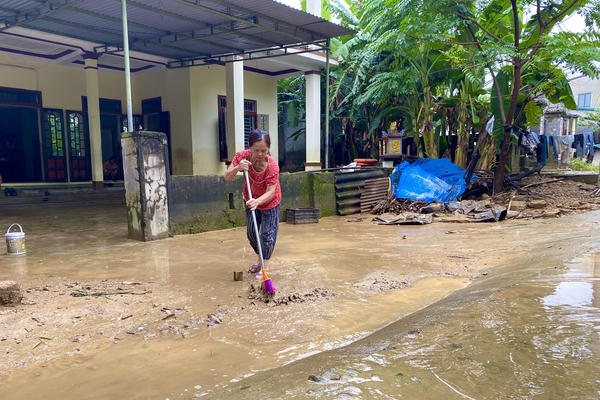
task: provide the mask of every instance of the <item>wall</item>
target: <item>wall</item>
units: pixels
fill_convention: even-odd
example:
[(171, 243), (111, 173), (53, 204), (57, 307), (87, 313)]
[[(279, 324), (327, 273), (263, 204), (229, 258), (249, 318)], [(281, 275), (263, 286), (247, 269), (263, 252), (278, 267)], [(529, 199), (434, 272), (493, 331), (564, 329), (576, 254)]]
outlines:
[(573, 94), (574, 99), (577, 103), (579, 94), (588, 93), (592, 93), (591, 100), (591, 108), (600, 109), (600, 80), (595, 80), (591, 78), (587, 77), (578, 77), (570, 81), (570, 84)]
[[(47, 108), (60, 108), (58, 109), (80, 111), (82, 107), (81, 97), (86, 95), (85, 73), (83, 68), (47, 63), (26, 59), (0, 55), (0, 86), (30, 90), (37, 90), (42, 92), (43, 106)], [(100, 97), (121, 100), (123, 109), (126, 113), (126, 99), (124, 74), (99, 70), (99, 87)]]
[(220, 161), (219, 152), (218, 129), (218, 95), (225, 95), (225, 67), (214, 65), (210, 66), (195, 67), (190, 69), (191, 81), (191, 109), (193, 154), (194, 160), (193, 175), (223, 175), (227, 165)]
[[(174, 234), (188, 234), (244, 226), (246, 222), (243, 198), (241, 193), (243, 185), (243, 179), (241, 175), (232, 181), (226, 181), (220, 176), (171, 176), (169, 184), (169, 202), (172, 230)], [(280, 174), (280, 179), (283, 198), (281, 205), (281, 221), (285, 222), (285, 213), (287, 208), (301, 208), (310, 207), (319, 209), (321, 217), (335, 215), (334, 176), (330, 173), (321, 173), (315, 174), (304, 173), (300, 174)]]
[(190, 98), (190, 69), (166, 69), (134, 75), (132, 79), (133, 112), (141, 114), (141, 100), (162, 96), (162, 105), (163, 111), (169, 111), (170, 115), (171, 140), (170, 153), (172, 168), (171, 174), (184, 175), (193, 174), (192, 136), (191, 138), (192, 126)]
[[(191, 106), (193, 157), (194, 155), (193, 175), (222, 175), (226, 169), (226, 165), (220, 161), (219, 155), (218, 128), (218, 95), (226, 96), (225, 75), (225, 67), (217, 65), (190, 68)], [(245, 71), (244, 76), (244, 99), (257, 100), (257, 114), (269, 114), (269, 131), (271, 138), (271, 155), (278, 160), (277, 82), (276, 78)]]
[(269, 127), (268, 131), (271, 138), (271, 155), (277, 160), (279, 160), (278, 129), (277, 96), (277, 79), (266, 75), (249, 72), (245, 72), (244, 77), (244, 86), (245, 98), (257, 101), (257, 114), (269, 114)]
[[(151, 71), (132, 75), (132, 104), (134, 113), (141, 114), (141, 100), (161, 96), (163, 111), (170, 111), (171, 137), (170, 156), (174, 175), (222, 175), (227, 166), (219, 160), (218, 135), (218, 95), (225, 95), (225, 66), (209, 66)], [(0, 55), (0, 86), (42, 91), (43, 107), (67, 110), (81, 110), (81, 97), (87, 94), (84, 68), (47, 63), (26, 59)], [(244, 98), (257, 100), (258, 114), (269, 114), (269, 131), (271, 135), (271, 154), (278, 160), (277, 78), (246, 71), (244, 75)], [(124, 73), (99, 70), (99, 91), (101, 97), (122, 100), (122, 114), (127, 114)]]

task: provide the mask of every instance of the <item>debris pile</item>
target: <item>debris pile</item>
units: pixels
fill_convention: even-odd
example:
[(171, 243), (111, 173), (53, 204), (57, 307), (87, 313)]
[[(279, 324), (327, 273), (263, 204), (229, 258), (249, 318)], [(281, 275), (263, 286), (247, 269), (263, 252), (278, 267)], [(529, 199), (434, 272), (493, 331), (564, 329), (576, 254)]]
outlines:
[(19, 284), (13, 281), (0, 281), (0, 305), (15, 305), (20, 303), (23, 297), (21, 293)]
[[(427, 202), (403, 199), (395, 199), (393, 193), (376, 203), (370, 213), (383, 217), (376, 218), (373, 222), (390, 224), (390, 218), (400, 221), (416, 220), (413, 215), (432, 214), (434, 222), (472, 222), (495, 221), (504, 219), (539, 218), (556, 217), (600, 209), (600, 197), (593, 195), (598, 186), (565, 179), (560, 177), (547, 177), (540, 174), (532, 175), (531, 172), (512, 176), (505, 183), (505, 191), (493, 196), (488, 194), (493, 176), (481, 170), (477, 174), (479, 179), (472, 184), (460, 202), (441, 203), (437, 202), (427, 204)], [(395, 217), (399, 215), (403, 218)]]
[(304, 291), (297, 291), (290, 293), (284, 293), (278, 292), (274, 295), (266, 294), (260, 285), (251, 284), (248, 293), (248, 299), (261, 301), (271, 306), (285, 305), (293, 303), (298, 303), (311, 302), (331, 299), (337, 297), (339, 295), (326, 288), (319, 287)]

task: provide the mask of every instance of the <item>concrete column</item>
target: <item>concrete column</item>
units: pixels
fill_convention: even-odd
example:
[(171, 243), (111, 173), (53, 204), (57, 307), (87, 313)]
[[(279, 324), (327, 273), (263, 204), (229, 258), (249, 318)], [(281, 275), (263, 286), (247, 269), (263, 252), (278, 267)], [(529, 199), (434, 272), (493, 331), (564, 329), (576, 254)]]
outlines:
[(305, 73), (306, 83), (306, 155), (305, 170), (315, 170), (321, 168), (320, 156), (321, 154), (320, 148), (321, 142), (321, 117), (320, 112), (321, 108), (320, 101), (321, 97), (320, 92), (320, 71), (309, 71)]
[(226, 63), (226, 87), (227, 109), (227, 133), (228, 155), (229, 160), (233, 159), (235, 153), (245, 148), (244, 137), (244, 79), (243, 60)]
[(123, 133), (121, 137), (126, 207), (128, 215), (128, 237), (135, 240), (148, 241), (166, 238), (171, 234), (169, 213), (168, 186), (169, 173), (168, 164), (168, 146), (166, 134), (157, 132), (140, 131)]
[(321, 0), (306, 0), (306, 12), (314, 15), (318, 17), (321, 17), (322, 7)]
[(94, 188), (104, 188), (101, 134), (99, 99), (98, 58), (102, 55), (94, 53), (84, 53), (82, 56), (85, 63), (87, 106), (91, 160), (92, 178), (92, 183)]

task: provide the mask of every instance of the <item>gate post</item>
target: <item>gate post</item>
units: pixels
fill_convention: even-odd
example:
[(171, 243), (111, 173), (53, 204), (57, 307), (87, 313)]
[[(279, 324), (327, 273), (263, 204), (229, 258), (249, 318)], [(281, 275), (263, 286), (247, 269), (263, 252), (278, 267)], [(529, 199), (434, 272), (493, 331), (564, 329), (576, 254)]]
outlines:
[(169, 172), (168, 165), (168, 146), (166, 134), (157, 132), (140, 131), (136, 132), (124, 132), (121, 136), (125, 193), (128, 217), (128, 237), (135, 240), (148, 241), (167, 238), (171, 235), (171, 231), (169, 214), (168, 187)]

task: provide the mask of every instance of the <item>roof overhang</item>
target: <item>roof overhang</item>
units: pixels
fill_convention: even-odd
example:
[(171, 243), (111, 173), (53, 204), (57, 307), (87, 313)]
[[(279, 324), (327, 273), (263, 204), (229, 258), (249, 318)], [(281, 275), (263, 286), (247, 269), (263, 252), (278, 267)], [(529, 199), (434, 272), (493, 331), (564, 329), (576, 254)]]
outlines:
[[(127, 0), (129, 46), (133, 60), (148, 61), (149, 68), (158, 66), (172, 68), (217, 64), (243, 59), (245, 66), (276, 76), (292, 75), (307, 69), (317, 69), (323, 66), (329, 39), (355, 33), (351, 30), (271, 0)], [(0, 35), (0, 51), (28, 56), (45, 58), (49, 61), (79, 63), (81, 53), (91, 51), (99, 54), (116, 68), (120, 68), (123, 48), (121, 0), (6, 0), (0, 8)], [(145, 70), (140, 64), (137, 69), (132, 64), (132, 72)]]

